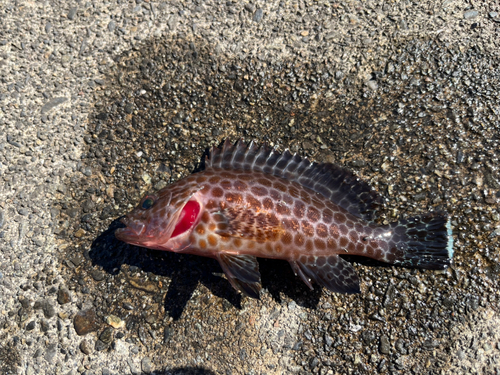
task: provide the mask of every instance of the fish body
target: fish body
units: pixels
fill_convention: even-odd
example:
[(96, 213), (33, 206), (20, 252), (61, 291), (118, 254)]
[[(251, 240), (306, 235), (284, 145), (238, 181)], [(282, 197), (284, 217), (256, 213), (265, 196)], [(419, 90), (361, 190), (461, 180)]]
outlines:
[(445, 215), (428, 214), (382, 226), (373, 223), (373, 218), (383, 199), (372, 188), (346, 169), (329, 163), (317, 164), (286, 151), (282, 155), (265, 145), (260, 147), (253, 143), (247, 145), (241, 141), (234, 145), (227, 141), (221, 149), (213, 147), (204, 171), (193, 174), (143, 198), (138, 206), (121, 221), (127, 226), (116, 231), (116, 238), (131, 244), (149, 248), (211, 257), (218, 260), (227, 278), (236, 289), (251, 297), (259, 297), (260, 279), (257, 257), (287, 260), (296, 274), (311, 288), (313, 281), (335, 292), (356, 293), (360, 291), (358, 278), (353, 266), (338, 255), (358, 255), (397, 265), (434, 269), (443, 269), (450, 264), (453, 243), (449, 222)]

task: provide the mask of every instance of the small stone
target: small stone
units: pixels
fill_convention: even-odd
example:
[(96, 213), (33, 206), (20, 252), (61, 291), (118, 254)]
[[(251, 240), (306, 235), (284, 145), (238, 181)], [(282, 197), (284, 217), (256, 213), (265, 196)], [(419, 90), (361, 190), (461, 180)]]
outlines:
[(113, 329), (112, 327), (108, 327), (100, 334), (99, 338), (101, 341), (107, 345), (108, 345), (112, 342), (113, 338)]
[(45, 300), (42, 302), (42, 306), (41, 306), (45, 317), (49, 319), (53, 317), (56, 313), (55, 309), (51, 302), (49, 300)]
[(379, 349), (382, 354), (389, 354), (390, 352), (390, 345), (388, 337), (386, 335), (382, 335), (380, 338), (380, 342)]
[(478, 15), (478, 11), (476, 10), (469, 10), (464, 13), (464, 19), (472, 19), (477, 17)]
[(113, 21), (110, 21), (108, 24), (107, 29), (108, 27), (108, 31), (113, 32), (114, 32), (116, 25), (117, 24)]
[(60, 287), (58, 291), (58, 297), (57, 299), (58, 303), (62, 305), (67, 303), (71, 302), (71, 297), (70, 293), (68, 289), (64, 287)]
[(151, 373), (151, 361), (149, 357), (144, 357), (141, 362), (141, 367), (143, 372), (147, 374)]
[(118, 329), (123, 327), (125, 326), (125, 322), (121, 319), (118, 317), (114, 315), (110, 315), (105, 318), (106, 323), (114, 328)]
[(95, 281), (102, 281), (105, 277), (105, 276), (104, 272), (98, 269), (96, 269), (91, 272), (91, 274), (92, 276)]
[(41, 113), (44, 114), (55, 107), (67, 101), (69, 99), (65, 97), (58, 97), (56, 98), (50, 99), (48, 102), (43, 105), (41, 109)]
[(47, 362), (51, 363), (55, 356), (57, 351), (57, 344), (49, 344), (47, 347), (47, 349), (44, 357)]
[(77, 7), (72, 7), (71, 9), (70, 7), (69, 13), (68, 11), (67, 18), (70, 20), (74, 20), (77, 12)]
[(81, 228), (77, 230), (74, 234), (74, 235), (76, 238), (80, 238), (86, 233), (85, 230), (84, 230)]
[(260, 8), (256, 10), (253, 17), (253, 21), (258, 22), (260, 22), (262, 20), (263, 16), (263, 10)]
[(36, 322), (34, 321), (32, 321), (28, 323), (25, 328), (27, 331), (31, 331), (32, 330), (36, 327)]
[(371, 90), (374, 91), (376, 91), (378, 89), (378, 85), (376, 81), (372, 80), (370, 80), (366, 82), (367, 87)]
[(79, 348), (84, 354), (89, 355), (92, 353), (93, 349), (91, 343), (87, 340), (83, 340), (80, 344)]
[(85, 310), (82, 310), (77, 313), (74, 318), (74, 327), (78, 335), (82, 336), (97, 330), (100, 326), (97, 316), (93, 308)]
[(108, 345), (102, 341), (101, 340), (97, 340), (95, 346), (95, 350), (100, 351), (102, 351), (109, 347), (108, 346)]

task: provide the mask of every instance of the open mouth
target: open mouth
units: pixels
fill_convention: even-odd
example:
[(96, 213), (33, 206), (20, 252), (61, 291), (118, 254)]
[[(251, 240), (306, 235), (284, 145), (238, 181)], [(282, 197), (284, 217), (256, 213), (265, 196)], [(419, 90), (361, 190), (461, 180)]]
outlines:
[[(115, 237), (119, 240), (130, 244), (141, 245), (145, 246), (153, 240), (158, 240), (169, 231), (170, 226), (165, 229), (165, 233), (158, 233), (159, 228), (147, 228), (148, 224), (147, 225), (148, 220), (142, 221), (132, 219), (126, 216), (121, 219), (121, 223), (125, 224), (126, 228), (120, 228), (115, 231)], [(189, 200), (184, 206), (179, 214), (174, 228), (170, 236), (171, 239), (179, 236), (187, 232), (197, 223), (201, 209), (200, 204), (195, 200)]]

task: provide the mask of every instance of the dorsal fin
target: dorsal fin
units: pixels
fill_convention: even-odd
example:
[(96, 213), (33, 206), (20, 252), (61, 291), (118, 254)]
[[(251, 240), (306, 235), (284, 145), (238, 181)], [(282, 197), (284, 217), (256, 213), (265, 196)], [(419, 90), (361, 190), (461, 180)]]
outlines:
[(367, 220), (373, 220), (379, 208), (382, 204), (382, 197), (369, 185), (360, 179), (352, 172), (340, 166), (329, 163), (315, 163), (296, 154), (291, 154), (288, 149), (281, 154), (266, 144), (259, 146), (253, 142), (247, 145), (241, 140), (234, 144), (227, 140), (221, 148), (213, 147), (205, 163), (206, 168), (212, 168), (252, 170), (258, 171), (296, 182), (322, 195), (345, 209), (352, 214)]

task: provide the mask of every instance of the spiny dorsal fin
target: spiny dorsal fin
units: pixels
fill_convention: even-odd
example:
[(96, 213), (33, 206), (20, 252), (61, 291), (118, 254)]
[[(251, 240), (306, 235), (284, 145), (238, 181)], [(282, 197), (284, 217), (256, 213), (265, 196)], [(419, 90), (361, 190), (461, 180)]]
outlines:
[(300, 183), (302, 185), (324, 196), (345, 209), (352, 214), (367, 220), (373, 220), (379, 208), (382, 204), (382, 197), (369, 185), (360, 179), (352, 172), (340, 166), (329, 163), (315, 163), (296, 154), (291, 154), (288, 149), (281, 154), (266, 144), (259, 146), (253, 142), (247, 145), (241, 140), (234, 144), (227, 140), (221, 148), (213, 147), (210, 153), (210, 158), (206, 158), (206, 168), (213, 168), (251, 170), (259, 171)]

